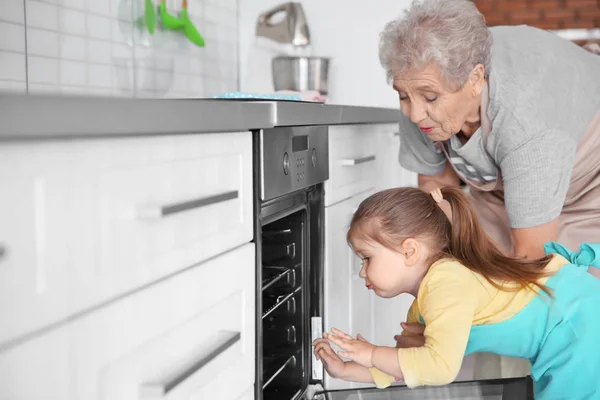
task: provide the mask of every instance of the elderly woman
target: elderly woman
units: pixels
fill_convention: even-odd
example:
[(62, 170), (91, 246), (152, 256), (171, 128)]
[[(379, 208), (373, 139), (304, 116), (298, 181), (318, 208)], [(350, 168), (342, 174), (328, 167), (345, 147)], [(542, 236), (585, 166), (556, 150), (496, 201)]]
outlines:
[[(399, 97), (401, 109), (406, 118), (401, 124), (400, 165), (419, 174), (419, 187), (426, 191), (465, 182), (484, 226), (506, 252), (527, 257), (538, 257), (544, 254), (543, 243), (556, 240), (575, 249), (584, 241), (600, 242), (600, 57), (549, 32), (526, 26), (486, 27), (484, 18), (470, 0), (426, 0), (413, 3), (402, 18), (388, 23), (381, 35), (380, 60)], [(520, 375), (525, 370), (508, 365), (501, 375)]]

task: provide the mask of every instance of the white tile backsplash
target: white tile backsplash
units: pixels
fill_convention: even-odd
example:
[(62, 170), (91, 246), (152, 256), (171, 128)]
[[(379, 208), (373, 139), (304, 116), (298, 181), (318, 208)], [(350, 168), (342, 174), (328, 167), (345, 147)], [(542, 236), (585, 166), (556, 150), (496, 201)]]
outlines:
[(0, 91), (5, 91), (15, 93), (25, 93), (26, 91), (26, 84), (24, 81), (22, 82), (4, 80), (0, 80)]
[(60, 60), (58, 59), (27, 55), (28, 74), (27, 77), (29, 83), (33, 83), (52, 84), (56, 85), (60, 83), (59, 70)]
[[(60, 23), (60, 31), (68, 34), (77, 35), (86, 35), (86, 15), (84, 12), (71, 9), (67, 8), (60, 8), (58, 12), (59, 19)], [(33, 0), (27, 0), (28, 2)]]
[(111, 15), (111, 2), (108, 0), (98, 0), (94, 1), (87, 1), (87, 11), (92, 14), (96, 14), (105, 16), (110, 17)]
[(61, 58), (73, 60), (79, 60), (83, 61), (86, 60), (86, 39), (83, 37), (61, 34), (59, 43), (60, 49), (60, 53), (59, 57)]
[(28, 27), (41, 28), (54, 31), (58, 30), (58, 9), (57, 5), (47, 3), (34, 0), (26, 0), (26, 22)]
[(0, 20), (10, 22), (21, 24), (24, 24), (25, 13), (24, 8), (24, 0), (2, 0), (2, 10), (0, 13)]
[(112, 85), (112, 75), (111, 66), (107, 65), (89, 65), (89, 85), (93, 87), (100, 88), (105, 88), (110, 89)]
[[(190, 18), (207, 43), (205, 48), (201, 48), (190, 42), (182, 31), (174, 32), (162, 28), (158, 11), (159, 0), (153, 0), (157, 15), (157, 28), (152, 36), (144, 25), (144, 0), (0, 0), (2, 7), (0, 14), (0, 90), (21, 91), (40, 93), (82, 94), (127, 97), (206, 97), (226, 91), (237, 90), (238, 73), (237, 60), (237, 22), (238, 0), (188, 0), (188, 10)], [(180, 16), (181, 0), (166, 0), (170, 13)]]
[(25, 47), (24, 26), (19, 24), (4, 22), (0, 22), (0, 51), (8, 51), (19, 52), (23, 53), (25, 51)]
[(110, 42), (103, 41), (91, 39), (87, 39), (87, 60), (92, 63), (110, 64), (112, 60), (112, 46)]
[(60, 65), (60, 83), (64, 85), (77, 86), (86, 86), (86, 81), (87, 69), (88, 67), (86, 63), (82, 62), (65, 60), (61, 60)]
[[(85, 10), (86, 8), (86, 0), (58, 0), (57, 4), (66, 8), (71, 8), (79, 10)], [(97, 1), (92, 2), (94, 3), (103, 3), (104, 1), (105, 0), (101, 0)]]
[(62, 93), (61, 92), (61, 86), (59, 85), (50, 84), (32, 83), (30, 82), (28, 85), (28, 92), (34, 94)]
[(60, 44), (59, 33), (30, 27), (27, 30), (27, 37), (28, 45), (27, 50), (29, 55), (34, 55), (58, 58), (60, 55)]
[(6, 52), (0, 51), (0, 80), (4, 80), (19, 81), (25, 82), (26, 78), (26, 68), (25, 55), (20, 53)]
[(111, 39), (111, 20), (106, 17), (87, 14), (87, 36), (100, 39), (109, 40)]

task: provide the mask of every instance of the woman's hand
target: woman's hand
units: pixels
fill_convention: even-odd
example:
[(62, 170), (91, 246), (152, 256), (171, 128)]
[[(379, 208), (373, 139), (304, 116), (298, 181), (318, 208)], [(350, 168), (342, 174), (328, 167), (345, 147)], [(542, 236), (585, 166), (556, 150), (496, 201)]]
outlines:
[(425, 343), (425, 339), (424, 334), (425, 326), (419, 323), (405, 323), (401, 323), (403, 330), (402, 335), (395, 335), (394, 338), (397, 342), (396, 347), (399, 348), (403, 348), (422, 347)]
[(315, 356), (317, 360), (321, 360), (327, 373), (333, 378), (344, 378), (346, 364), (335, 352), (326, 338), (318, 338), (313, 343)]
[(333, 328), (331, 333), (325, 333), (324, 337), (344, 350), (337, 353), (341, 356), (347, 358), (367, 368), (372, 368), (372, 363), (371, 359), (373, 351), (376, 346), (370, 343), (359, 334), (356, 340), (349, 335), (337, 329)]

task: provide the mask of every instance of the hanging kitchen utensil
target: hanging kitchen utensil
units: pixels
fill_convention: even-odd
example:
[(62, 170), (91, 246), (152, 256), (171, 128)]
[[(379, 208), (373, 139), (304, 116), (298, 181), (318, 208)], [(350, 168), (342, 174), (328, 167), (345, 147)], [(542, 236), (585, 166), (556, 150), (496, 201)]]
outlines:
[(182, 4), (181, 19), (183, 22), (183, 28), (186, 35), (189, 40), (195, 44), (200, 47), (205, 47), (205, 42), (202, 36), (198, 31), (192, 21), (189, 19), (187, 7), (187, 0), (182, 0)]
[(149, 33), (153, 35), (155, 30), (156, 24), (156, 13), (154, 7), (153, 1), (151, 0), (145, 0), (145, 8), (144, 12), (145, 16), (145, 24)]
[(169, 13), (167, 9), (166, 0), (161, 0), (159, 7), (159, 12), (162, 23), (164, 27), (170, 30), (175, 30), (183, 28), (184, 24), (183, 20)]

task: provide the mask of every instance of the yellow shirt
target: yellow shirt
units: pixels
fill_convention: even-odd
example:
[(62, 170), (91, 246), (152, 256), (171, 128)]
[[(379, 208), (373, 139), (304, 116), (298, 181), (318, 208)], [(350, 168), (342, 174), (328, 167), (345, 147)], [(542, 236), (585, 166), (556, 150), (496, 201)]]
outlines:
[[(452, 382), (459, 372), (467, 345), (471, 326), (496, 323), (509, 319), (523, 309), (537, 294), (538, 288), (519, 288), (515, 283), (508, 283), (502, 286), (507, 290), (498, 290), (480, 274), (472, 271), (457, 261), (444, 259), (432, 265), (420, 285), (418, 295), (408, 312), (407, 322), (419, 322), (419, 314), (426, 321), (424, 346), (412, 348), (398, 349), (398, 359), (407, 387), (414, 387), (424, 385), (442, 385)], [(372, 367), (371, 372), (377, 388), (388, 387), (396, 379)], [(555, 255), (546, 268), (546, 272), (553, 272), (569, 262), (561, 256)], [(547, 277), (540, 280), (542, 284), (547, 281)]]

